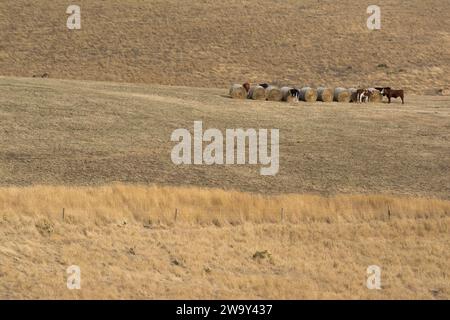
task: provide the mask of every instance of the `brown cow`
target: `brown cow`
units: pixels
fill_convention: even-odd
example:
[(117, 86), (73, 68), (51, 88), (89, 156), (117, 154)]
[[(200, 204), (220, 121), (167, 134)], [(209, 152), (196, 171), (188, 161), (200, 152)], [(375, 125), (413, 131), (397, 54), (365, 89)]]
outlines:
[(391, 98), (401, 98), (402, 102), (403, 105), (404, 103), (404, 90), (394, 90), (390, 88), (383, 88), (383, 89), (381, 92), (382, 95), (387, 97), (388, 99), (388, 103), (391, 103)]
[(243, 84), (243, 86), (248, 94), (249, 90), (250, 92), (250, 83), (247, 82)]

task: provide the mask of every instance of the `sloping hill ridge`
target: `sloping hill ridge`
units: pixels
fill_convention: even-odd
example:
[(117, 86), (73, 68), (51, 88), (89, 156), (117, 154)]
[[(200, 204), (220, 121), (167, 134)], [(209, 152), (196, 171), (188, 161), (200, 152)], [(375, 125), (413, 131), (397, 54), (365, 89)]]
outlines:
[[(51, 185), (100, 185), (120, 182), (131, 184), (186, 185), (204, 187), (217, 187), (262, 193), (308, 193), (323, 194), (382, 193), (419, 196), (432, 196), (449, 199), (450, 191), (450, 123), (450, 97), (409, 95), (405, 106), (398, 102), (355, 105), (343, 103), (288, 103), (229, 99), (226, 89), (197, 88), (67, 80), (0, 77), (0, 186)], [(260, 165), (204, 165), (178, 166), (172, 163), (170, 155), (175, 143), (170, 141), (171, 133), (177, 128), (186, 128), (192, 133), (194, 122), (199, 120), (203, 121), (203, 129), (216, 128), (222, 131), (235, 128), (280, 129), (279, 173), (274, 177), (260, 176)]]
[(390, 85), (421, 93), (446, 88), (450, 82), (450, 59), (447, 51), (450, 46), (450, 2), (438, 0), (420, 1), (381, 0), (376, 2), (382, 8), (382, 30), (373, 32), (366, 27), (368, 1), (327, 1), (297, 0), (275, 1), (260, 0), (194, 1), (165, 0), (143, 1), (139, 0), (77, 1), (82, 13), (82, 30), (69, 31), (66, 27), (68, 1), (43, 0), (31, 2), (26, 0), (5, 0), (0, 3), (0, 74), (7, 76), (30, 76), (47, 72), (52, 78), (120, 81), (208, 87), (228, 86), (230, 82), (253, 81), (268, 81), (300, 85), (358, 86), (369, 85)]

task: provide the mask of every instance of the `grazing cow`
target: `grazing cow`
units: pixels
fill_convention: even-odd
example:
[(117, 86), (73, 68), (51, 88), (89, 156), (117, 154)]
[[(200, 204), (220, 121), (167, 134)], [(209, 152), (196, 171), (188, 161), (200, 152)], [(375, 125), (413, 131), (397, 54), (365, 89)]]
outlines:
[(47, 73), (45, 73), (41, 75), (40, 74), (38, 75), (34, 75), (31, 77), (36, 78), (38, 77), (43, 78), (48, 78), (49, 76), (49, 74)]
[(356, 92), (357, 102), (360, 103), (367, 103), (369, 100), (372, 93), (369, 89), (358, 89)]
[(387, 97), (388, 99), (388, 103), (391, 103), (391, 98), (401, 98), (402, 102), (403, 105), (404, 103), (404, 90), (394, 90), (390, 88), (383, 88), (383, 89), (381, 92), (382, 95)]
[(290, 96), (294, 97), (296, 101), (300, 101), (300, 90), (296, 88), (293, 88), (289, 90)]

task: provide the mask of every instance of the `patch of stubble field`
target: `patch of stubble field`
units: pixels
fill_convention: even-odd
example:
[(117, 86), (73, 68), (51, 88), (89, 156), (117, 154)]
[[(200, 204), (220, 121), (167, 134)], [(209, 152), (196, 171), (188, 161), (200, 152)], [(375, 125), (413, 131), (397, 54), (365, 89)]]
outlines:
[[(406, 104), (402, 105), (397, 101), (390, 105), (386, 103), (361, 105), (330, 103), (304, 103), (292, 104), (272, 102), (236, 101), (226, 97), (227, 89), (208, 89), (40, 79), (0, 78), (0, 185), (6, 186), (43, 184), (50, 185), (101, 185), (113, 182), (214, 187), (264, 193), (306, 193), (323, 194), (384, 193), (401, 195), (432, 196), (448, 199), (450, 194), (450, 98), (442, 96), (406, 96)], [(192, 129), (195, 120), (203, 120), (203, 128), (217, 128), (223, 131), (228, 128), (278, 128), (280, 132), (280, 172), (274, 177), (260, 177), (258, 166), (175, 166), (170, 159), (170, 153), (175, 143), (170, 141), (171, 132), (178, 128)]]

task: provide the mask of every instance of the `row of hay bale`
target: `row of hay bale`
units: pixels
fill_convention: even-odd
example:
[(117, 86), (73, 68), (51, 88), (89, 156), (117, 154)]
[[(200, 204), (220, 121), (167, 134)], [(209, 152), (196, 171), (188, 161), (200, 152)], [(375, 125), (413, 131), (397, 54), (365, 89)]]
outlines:
[[(281, 89), (275, 86), (270, 85), (265, 88), (260, 85), (249, 87), (248, 92), (245, 85), (233, 84), (230, 89), (229, 94), (232, 98), (239, 99), (265, 100), (270, 101), (279, 101), (294, 102), (298, 101), (311, 102), (319, 101), (324, 102), (356, 102), (356, 93), (357, 89), (353, 88), (348, 89), (340, 87), (333, 89), (324, 87), (320, 87), (316, 89), (310, 87), (306, 87), (299, 89), (292, 87), (282, 87)], [(374, 88), (370, 88), (372, 95), (370, 98), (370, 102), (381, 102), (382, 96), (380, 92)]]

